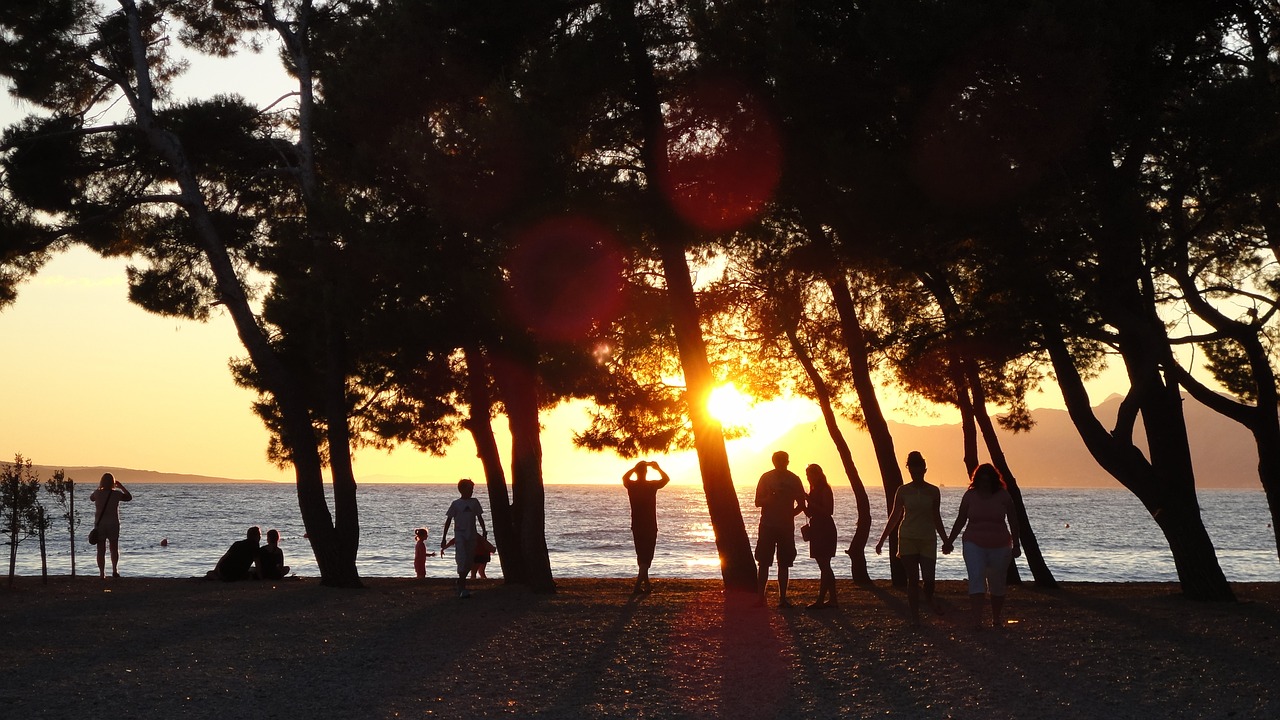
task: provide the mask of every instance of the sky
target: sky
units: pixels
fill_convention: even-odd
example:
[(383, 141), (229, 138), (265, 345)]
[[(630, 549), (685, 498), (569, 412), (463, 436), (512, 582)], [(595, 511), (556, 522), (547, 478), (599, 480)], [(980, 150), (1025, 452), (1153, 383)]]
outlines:
[[(32, 280), (20, 287), (18, 302), (0, 311), (0, 337), (6, 338), (0, 364), (4, 402), (0, 418), (0, 459), (8, 461), (17, 453), (37, 464), (57, 467), (102, 466), (253, 480), (291, 481), (293, 472), (277, 468), (266, 459), (267, 432), (250, 408), (255, 394), (233, 385), (227, 361), (245, 355), (229, 316), (219, 308), (205, 324), (151, 315), (127, 302), (126, 259), (104, 259), (77, 247), (55, 258)], [(585, 409), (579, 405), (553, 411), (544, 417), (544, 469), (547, 482), (616, 482), (633, 461), (573, 449), (570, 432), (585, 425)], [(235, 91), (263, 108), (291, 90), (291, 84), (270, 55), (196, 61), (178, 96)], [(462, 477), (483, 475), (469, 438), (463, 436), (443, 459), (409, 449), (357, 452), (355, 472), (364, 481), (414, 481), (453, 482)], [(736, 482), (755, 481), (772, 442), (796, 424), (819, 420), (818, 408), (802, 400), (790, 399), (752, 408), (738, 407), (735, 414), (748, 418), (752, 436), (732, 442), (729, 449)], [(661, 460), (677, 482), (698, 480), (693, 453), (668, 454)], [(0, 100), (0, 124), (7, 125), (29, 111), (6, 97)], [(893, 419), (918, 424), (937, 423), (940, 418), (907, 415), (891, 400), (886, 404)], [(1051, 390), (1033, 399), (1033, 406), (1060, 407), (1062, 402)], [(500, 447), (506, 447), (501, 418), (497, 419)]]

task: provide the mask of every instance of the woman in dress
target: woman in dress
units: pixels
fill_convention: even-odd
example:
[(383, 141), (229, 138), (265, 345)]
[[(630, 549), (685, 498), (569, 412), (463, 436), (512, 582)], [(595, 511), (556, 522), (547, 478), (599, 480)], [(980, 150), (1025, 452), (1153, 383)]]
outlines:
[(962, 499), (956, 520), (943, 547), (944, 553), (950, 551), (959, 532), (963, 528), (963, 555), (967, 570), (974, 627), (982, 627), (982, 608), (985, 594), (989, 591), (993, 626), (1001, 627), (1001, 614), (1005, 598), (1008, 567), (1013, 558), (1020, 555), (1019, 530), (1014, 503), (998, 470), (990, 464), (981, 464), (974, 472), (968, 489)]
[(133, 500), (130, 492), (109, 472), (103, 474), (98, 488), (90, 495), (90, 499), (95, 505), (96, 528), (98, 532), (97, 561), (101, 578), (105, 578), (105, 562), (106, 544), (110, 543), (112, 577), (120, 577), (118, 570), (119, 551), (118, 547), (120, 528), (119, 503)]
[(837, 535), (836, 526), (833, 519), (834, 505), (833, 491), (822, 469), (816, 463), (806, 467), (806, 476), (810, 486), (805, 511), (809, 518), (809, 531), (810, 557), (815, 560), (820, 570), (820, 583), (817, 601), (808, 607), (814, 608), (837, 607), (837, 602), (835, 577), (830, 563), (836, 552)]

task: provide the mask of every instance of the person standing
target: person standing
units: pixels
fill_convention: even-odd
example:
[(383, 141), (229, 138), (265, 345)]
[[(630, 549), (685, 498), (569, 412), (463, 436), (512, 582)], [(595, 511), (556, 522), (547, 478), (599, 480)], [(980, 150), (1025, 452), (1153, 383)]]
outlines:
[(470, 593), (466, 587), (466, 580), (474, 562), (477, 541), (476, 526), (478, 522), (483, 534), (488, 537), (479, 501), (473, 497), (475, 482), (465, 478), (458, 482), (460, 498), (453, 501), (447, 511), (441, 544), (441, 551), (445, 550), (450, 524), (454, 526), (454, 541), (456, 565), (458, 576), (457, 586), (459, 598), (470, 598)]
[(426, 548), (426, 543), (429, 533), (428, 528), (417, 528), (415, 531), (415, 542), (414, 567), (416, 578), (425, 578), (426, 574), (426, 557), (435, 555), (435, 553), (429, 553)]
[[(623, 475), (622, 480), (629, 497), (631, 516), (631, 526), (638, 567), (638, 575), (632, 593), (651, 592), (651, 587), (648, 573), (655, 553), (657, 533), (656, 504), (656, 493), (670, 482), (670, 478), (656, 461), (640, 461)], [(650, 467), (660, 476), (657, 480), (647, 480), (647, 472)]]
[(98, 487), (90, 496), (90, 500), (95, 504), (96, 522), (95, 527), (98, 531), (97, 562), (101, 578), (105, 579), (105, 564), (106, 546), (110, 542), (110, 553), (113, 579), (121, 577), (118, 571), (120, 523), (119, 506), (121, 502), (131, 501), (134, 496), (108, 471), (103, 474)]
[[(906, 464), (911, 480), (897, 489), (889, 519), (875, 548), (876, 554), (881, 554), (884, 542), (894, 530), (898, 530), (898, 557), (903, 561), (908, 577), (907, 594), (912, 626), (919, 625), (919, 612), (920, 580), (923, 575), (923, 591), (926, 600), (933, 609), (938, 539), (947, 537), (940, 513), (940, 489), (924, 480), (927, 465), (921, 453), (913, 450), (908, 455)], [(944, 547), (944, 553), (950, 553), (949, 548)]]
[(755, 556), (758, 563), (757, 587), (758, 591), (758, 605), (764, 606), (770, 566), (776, 553), (778, 565), (779, 608), (787, 608), (792, 606), (787, 597), (789, 570), (797, 555), (794, 536), (794, 517), (804, 511), (806, 505), (803, 484), (799, 477), (788, 470), (789, 456), (785, 451), (777, 451), (772, 456), (773, 469), (763, 474), (758, 482), (754, 505), (761, 508)]
[(836, 595), (836, 582), (830, 561), (836, 554), (837, 530), (833, 517), (834, 511), (834, 496), (833, 491), (821, 467), (815, 463), (806, 466), (806, 475), (810, 489), (807, 497), (806, 514), (809, 518), (808, 538), (811, 558), (815, 559), (820, 571), (820, 581), (818, 599), (808, 607), (815, 608), (836, 607), (838, 603)]
[(1006, 591), (1006, 580), (1009, 564), (1020, 555), (1019, 528), (1013, 500), (999, 471), (992, 464), (981, 464), (974, 472), (968, 489), (962, 499), (954, 525), (943, 546), (944, 553), (950, 552), (956, 537), (964, 527), (962, 551), (967, 571), (974, 628), (982, 628), (982, 607), (985, 593), (990, 592), (991, 614), (993, 627), (1000, 627)]

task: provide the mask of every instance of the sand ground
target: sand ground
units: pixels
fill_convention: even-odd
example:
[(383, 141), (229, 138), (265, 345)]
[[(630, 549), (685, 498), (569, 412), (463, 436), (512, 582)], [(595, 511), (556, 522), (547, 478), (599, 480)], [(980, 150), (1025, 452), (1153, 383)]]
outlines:
[[(1004, 628), (975, 631), (968, 624), (966, 587), (957, 581), (940, 583), (941, 616), (926, 616), (920, 629), (905, 625), (905, 594), (883, 582), (866, 589), (841, 580), (839, 609), (778, 609), (773, 591), (764, 609), (708, 580), (655, 580), (653, 594), (631, 595), (629, 580), (560, 579), (557, 594), (538, 595), (492, 580), (475, 583), (473, 598), (458, 599), (447, 580), (369, 579), (364, 590), (323, 588), (314, 580), (227, 584), (199, 580), (60, 578), (19, 578), (11, 589), (0, 580), (0, 714), (5, 717), (276, 718), (514, 717), (567, 718), (1280, 718), (1280, 583), (1236, 585), (1238, 604), (1187, 602), (1172, 584), (1067, 584), (1056, 592), (1011, 588)], [(816, 592), (816, 581), (796, 581), (792, 597), (807, 603)]]

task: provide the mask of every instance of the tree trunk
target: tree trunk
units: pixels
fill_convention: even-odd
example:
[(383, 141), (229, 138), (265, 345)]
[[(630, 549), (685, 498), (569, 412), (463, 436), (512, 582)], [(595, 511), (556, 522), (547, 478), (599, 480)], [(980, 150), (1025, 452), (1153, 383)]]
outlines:
[[(939, 304), (952, 342), (948, 344), (949, 368), (962, 414), (966, 413), (971, 418), (966, 425), (976, 424), (984, 439), (991, 461), (1004, 478), (1014, 502), (1019, 521), (1019, 538), (1025, 559), (1038, 586), (1052, 589), (1058, 586), (1044, 559), (1031, 524), (1019, 486), (1003, 452), (995, 427), (987, 410), (985, 387), (975, 359), (959, 349), (960, 338), (955, 336), (959, 307), (950, 284), (936, 274), (924, 273), (921, 278)], [(966, 466), (971, 477), (977, 466), (977, 450), (976, 445), (971, 450), (966, 442)], [(1008, 580), (1016, 584), (1021, 582), (1015, 561), (1009, 564)]]
[(507, 413), (512, 442), (511, 460), (512, 476), (512, 518), (519, 540), (523, 564), (520, 574), (533, 592), (552, 593), (557, 589), (552, 574), (545, 534), (545, 495), (541, 463), (540, 428), (538, 410), (537, 374), (532, 360), (507, 356), (493, 359), (492, 367), (499, 392)]
[[(1132, 442), (1127, 429), (1118, 427), (1116, 431), (1109, 431), (1096, 419), (1083, 383), (1058, 327), (1051, 321), (1042, 325), (1044, 342), (1054, 368), (1069, 414), (1088, 450), (1103, 468), (1139, 498), (1165, 535), (1171, 550), (1183, 592), (1189, 598), (1199, 600), (1228, 601), (1236, 599), (1222, 572), (1200, 515), (1191, 478), (1189, 465), (1177, 473), (1175, 468), (1166, 469), (1168, 452), (1163, 448), (1153, 448), (1150, 462)], [(1171, 409), (1181, 420), (1180, 399)], [(1149, 432), (1149, 438), (1157, 438), (1156, 432)]]
[(485, 474), (486, 485), (490, 506), (490, 522), (505, 583), (525, 583), (523, 552), (519, 536), (515, 531), (505, 475), (498, 446), (492, 428), (493, 403), (489, 390), (489, 372), (484, 354), (476, 347), (468, 347), (464, 352), (467, 371), (467, 391), (469, 414), (465, 424), (472, 437)]
[(166, 163), (181, 193), (180, 205), (191, 219), (197, 239), (210, 265), (219, 295), (234, 323), (237, 333), (262, 381), (277, 403), (282, 420), (281, 439), (295, 468), (300, 512), (320, 570), (322, 584), (344, 586), (359, 582), (354, 552), (343, 548), (324, 497), (322, 465), (308, 406), (304, 394), (273, 349), (268, 338), (253, 313), (227, 246), (210, 216), (201, 184), (196, 176), (178, 139), (158, 124), (153, 107), (154, 93), (137, 8), (133, 0), (120, 0), (128, 21), (134, 71), (137, 84), (136, 91), (127, 94), (138, 125), (148, 144)]
[(831, 394), (824, 379), (821, 375), (805, 347), (801, 344), (794, 328), (788, 326), (786, 334), (793, 352), (811, 382), (829, 434), (836, 448), (845, 472), (855, 496), (857, 515), (855, 530), (846, 553), (850, 558), (852, 579), (859, 584), (871, 584), (865, 553), (871, 525), (869, 499), (867, 491), (854, 462), (851, 450), (840, 428), (833, 408)]
[[(879, 403), (875, 384), (871, 376), (869, 350), (853, 299), (844, 276), (836, 272), (828, 271), (823, 276), (832, 294), (849, 356), (853, 382), (862, 412), (864, 423), (872, 442), (886, 498), (886, 508), (891, 508), (896, 491), (904, 482), (897, 459), (892, 436)], [(905, 586), (907, 581), (905, 570), (897, 556), (897, 539), (892, 532), (889, 539), (891, 579), (895, 586)]]
[(646, 178), (645, 199), (655, 226), (676, 338), (686, 385), (686, 400), (709, 513), (721, 563), (722, 576), (727, 589), (755, 593), (757, 571), (731, 474), (721, 426), (710, 415), (706, 407), (714, 382), (707, 355), (683, 240), (683, 227), (661, 195), (658, 181), (664, 174), (666, 158), (660, 100), (652, 66), (635, 15), (634, 0), (614, 0), (610, 5), (618, 25), (626, 58), (632, 69), (634, 101), (641, 118), (643, 133), (641, 152)]

